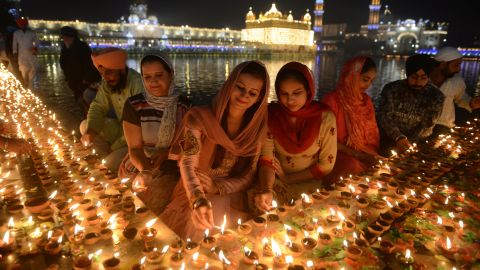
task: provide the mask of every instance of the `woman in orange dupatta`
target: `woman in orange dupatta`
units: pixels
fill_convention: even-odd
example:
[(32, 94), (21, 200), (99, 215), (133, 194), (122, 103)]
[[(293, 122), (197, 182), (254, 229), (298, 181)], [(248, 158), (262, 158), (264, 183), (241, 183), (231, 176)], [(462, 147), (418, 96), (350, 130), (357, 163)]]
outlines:
[(248, 219), (248, 205), (246, 191), (252, 184), (256, 171), (256, 167), (262, 144), (266, 135), (267, 125), (267, 100), (269, 85), (268, 73), (262, 63), (254, 61), (248, 61), (236, 66), (214, 99), (211, 106), (195, 107), (186, 114), (180, 131), (171, 148), (170, 158), (177, 160), (180, 168), (181, 178), (172, 195), (171, 201), (160, 217), (167, 226), (184, 239), (188, 238), (197, 241), (202, 239), (204, 231), (222, 223), (225, 214), (230, 224), (234, 224), (238, 218)]
[(329, 93), (323, 98), (322, 102), (330, 107), (336, 116), (337, 126), (337, 138), (338, 152), (336, 162), (333, 170), (328, 177), (331, 182), (338, 181), (339, 177), (348, 175), (361, 173), (377, 162), (382, 158), (378, 155), (380, 140), (379, 131), (377, 125), (374, 107), (370, 97), (365, 92), (371, 85), (376, 76), (376, 66), (372, 59), (363, 56), (353, 58), (345, 63), (343, 67), (335, 90)]

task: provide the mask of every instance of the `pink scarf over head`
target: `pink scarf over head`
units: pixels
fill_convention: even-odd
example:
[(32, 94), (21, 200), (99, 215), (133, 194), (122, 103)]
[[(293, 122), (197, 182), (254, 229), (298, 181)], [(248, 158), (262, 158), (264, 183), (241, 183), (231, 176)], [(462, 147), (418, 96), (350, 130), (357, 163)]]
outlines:
[(378, 127), (376, 121), (374, 107), (370, 97), (360, 89), (361, 72), (366, 60), (366, 56), (359, 56), (351, 59), (344, 64), (335, 90), (338, 94), (340, 103), (341, 103), (345, 112), (346, 125), (348, 133), (347, 144), (348, 147), (371, 154), (377, 154), (379, 146), (380, 139)]
[[(267, 128), (267, 104), (269, 88), (269, 80), (267, 71), (265, 67), (261, 62), (253, 61), (248, 61), (240, 64), (235, 67), (214, 99), (211, 106), (196, 107), (191, 109), (184, 118), (182, 126), (172, 145), (170, 153), (170, 158), (178, 160), (181, 156), (181, 145), (186, 127), (189, 128), (202, 131), (204, 138), (202, 142), (199, 165), (199, 169), (205, 171), (210, 168), (214, 159), (215, 146), (219, 145), (236, 156), (243, 157), (254, 157), (260, 153), (262, 143), (265, 140)], [(232, 92), (239, 77), (245, 67), (253, 63), (261, 65), (267, 75), (264, 79), (264, 86), (260, 95), (260, 99), (248, 110), (254, 110), (253, 115), (250, 120), (239, 134), (234, 138), (230, 138), (226, 133), (221, 124), (225, 113), (228, 113), (228, 106)]]

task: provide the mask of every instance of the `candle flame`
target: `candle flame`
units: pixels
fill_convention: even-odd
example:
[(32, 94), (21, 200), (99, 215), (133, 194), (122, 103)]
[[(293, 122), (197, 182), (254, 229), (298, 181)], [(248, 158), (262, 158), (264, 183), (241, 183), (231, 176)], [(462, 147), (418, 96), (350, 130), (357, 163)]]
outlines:
[(51, 236), (52, 238), (53, 231), (49, 230), (51, 231), (48, 231), (47, 235), (47, 239), (50, 240)]
[(146, 227), (149, 228), (150, 228), (154, 225), (158, 218), (155, 218), (151, 220), (146, 223)]
[(357, 234), (355, 233), (357, 232), (353, 232), (353, 238), (356, 239), (358, 238)]
[(280, 247), (276, 241), (272, 238), (271, 237), (271, 242), (272, 250), (276, 257), (280, 257), (282, 254)]
[(441, 217), (439, 215), (437, 218), (437, 223), (438, 225), (442, 225), (443, 222)]
[(293, 257), (290, 255), (289, 255), (285, 257), (285, 260), (288, 265), (289, 263), (289, 265), (293, 263)]
[(319, 234), (323, 234), (323, 227), (321, 226), (320, 225), (317, 229), (317, 233)]
[(461, 219), (459, 222), (459, 225), (462, 230), (464, 226), (464, 223)]
[(116, 252), (112, 255), (116, 258), (118, 258), (120, 256), (120, 252)]
[(41, 229), (37, 227), (34, 231), (31, 236), (34, 238), (39, 238), (42, 234), (40, 230)]
[(10, 217), (9, 221), (8, 222), (8, 226), (7, 224), (8, 228), (14, 228), (15, 227), (15, 223), (13, 219), (13, 217)]
[(265, 236), (262, 240), (262, 242), (264, 246), (268, 244), (268, 240)]
[(278, 206), (277, 202), (274, 200), (272, 200), (272, 208), (277, 208)]
[(329, 209), (329, 210), (331, 214), (331, 216), (333, 216), (337, 213), (336, 212), (334, 209), (330, 208)]
[(141, 257), (140, 264), (143, 265), (144, 265), (146, 259), (145, 255), (142, 259)]
[(52, 193), (49, 197), (49, 199), (51, 199), (55, 198), (55, 197), (57, 194), (58, 193), (56, 189), (53, 193), (52, 191)]
[(197, 252), (199, 251), (195, 252), (192, 256), (193, 261), (197, 261), (197, 260), (199, 256), (199, 252)]
[(68, 209), (71, 211), (73, 211), (79, 207), (79, 204), (77, 203), (73, 205)]
[(349, 184), (348, 186), (352, 193), (355, 193), (355, 187), (354, 189), (353, 185)]
[(348, 244), (347, 240), (343, 240), (343, 244), (345, 248), (346, 247), (347, 249), (348, 245)]
[(63, 236), (60, 236), (57, 242), (59, 243), (57, 244), (61, 244), (63, 240)]
[(284, 224), (284, 228), (287, 232), (288, 231), (292, 230), (292, 227), (286, 224)]
[(204, 233), (205, 238), (207, 238), (209, 235), (209, 229), (207, 228)]
[(128, 178), (123, 178), (123, 180), (122, 178), (120, 182), (123, 184), (127, 183), (130, 179)]
[(308, 260), (307, 263), (307, 267), (310, 268), (314, 266), (314, 263), (310, 260)]
[(308, 232), (304, 230), (303, 232), (306, 239), (307, 238), (309, 237), (309, 233)]
[(10, 236), (10, 230), (7, 230), (4, 235), (3, 240), (4, 245), (8, 245), (9, 244)]
[(345, 216), (339, 211), (338, 210), (337, 214), (339, 218), (340, 218), (342, 222), (345, 220)]
[(84, 227), (81, 226), (77, 224), (75, 224), (74, 230), (74, 234), (78, 234), (79, 232), (84, 231)]
[(244, 246), (244, 251), (245, 255), (249, 256), (251, 253), (252, 252), (248, 247)]
[(224, 234), (224, 232), (226, 225), (226, 214), (224, 214), (222, 226), (221, 224), (221, 234)]
[(185, 270), (185, 262), (182, 262), (182, 264), (180, 270)]
[(220, 262), (221, 260), (224, 264), (228, 265), (232, 264), (231, 263), (225, 256), (222, 249), (221, 251), (220, 249), (219, 256)]
[(450, 250), (452, 246), (450, 238), (447, 236), (446, 241), (446, 249), (449, 250)]
[(240, 218), (237, 220), (237, 224), (240, 225), (242, 224), (242, 222)]
[(289, 246), (290, 247), (293, 245), (291, 240), (288, 236), (287, 234), (284, 235), (285, 241), (285, 245)]
[(408, 249), (407, 248), (405, 258), (408, 259), (412, 258), (411, 257), (411, 251)]
[(301, 196), (305, 203), (310, 203), (311, 201), (308, 195), (304, 193), (302, 193)]

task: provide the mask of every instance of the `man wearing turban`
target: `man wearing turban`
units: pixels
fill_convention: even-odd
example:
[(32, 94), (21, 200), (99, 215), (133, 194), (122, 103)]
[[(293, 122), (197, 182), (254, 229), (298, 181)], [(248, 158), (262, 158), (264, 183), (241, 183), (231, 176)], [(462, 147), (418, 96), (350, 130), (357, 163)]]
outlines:
[(413, 143), (420, 143), (431, 134), (436, 121), (440, 114), (443, 106), (444, 96), (440, 90), (429, 81), (429, 76), (434, 65), (434, 61), (430, 56), (417, 54), (409, 57), (406, 62), (405, 70), (407, 78), (389, 83), (382, 90), (378, 116), (379, 125), (381, 133), (381, 144), (384, 151), (393, 146), (402, 151), (411, 147)]
[(473, 110), (480, 108), (480, 98), (475, 98), (473, 99), (465, 92), (466, 86), (464, 79), (459, 74), (461, 67), (463, 56), (456, 48), (450, 47), (445, 47), (440, 49), (434, 58), (438, 63), (432, 72), (431, 79), (433, 84), (440, 88), (440, 89), (445, 96), (442, 112), (434, 129), (434, 134), (448, 133), (451, 128), (455, 126), (456, 115), (455, 114), (455, 105), (456, 105), (470, 112)]
[[(123, 133), (121, 122), (121, 118), (125, 101), (130, 97), (143, 92), (143, 86), (140, 74), (134, 70), (126, 66), (127, 55), (126, 51), (118, 48), (107, 48), (92, 54), (92, 61), (94, 65), (98, 70), (102, 78), (96, 97), (91, 104), (87, 115), (87, 119), (82, 122), (80, 126), (80, 131), (82, 134), (82, 142), (86, 145), (93, 145), (100, 155), (106, 156), (106, 166), (111, 170), (116, 172), (122, 159), (128, 151)], [(117, 119), (107, 118), (107, 114), (111, 108), (114, 110)]]
[(37, 40), (36, 36), (34, 32), (28, 29), (28, 20), (24, 18), (20, 18), (15, 21), (19, 30), (15, 31), (13, 35), (12, 52), (14, 56), (14, 59), (18, 59), (18, 64), (21, 74), (24, 86), (30, 88), (28, 89), (33, 89), (33, 80), (36, 74), (37, 66), (37, 61), (36, 57), (37, 51)]

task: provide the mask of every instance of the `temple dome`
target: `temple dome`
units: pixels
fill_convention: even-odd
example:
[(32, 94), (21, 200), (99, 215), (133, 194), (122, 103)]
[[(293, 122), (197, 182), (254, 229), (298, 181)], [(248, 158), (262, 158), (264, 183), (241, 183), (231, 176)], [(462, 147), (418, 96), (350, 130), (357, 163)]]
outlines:
[(252, 10), (252, 6), (251, 8), (250, 6), (249, 11), (246, 16), (246, 21), (252, 21), (256, 19), (256, 17)]
[(276, 5), (277, 4), (273, 3), (271, 9), (265, 13), (264, 17), (267, 18), (273, 19), (274, 18), (281, 19), (283, 15), (282, 14), (276, 7)]
[(292, 11), (289, 11), (289, 14), (287, 18), (287, 21), (291, 22), (295, 19), (293, 19)]
[(307, 22), (311, 22), (311, 16), (309, 12), (309, 8), (308, 10), (307, 8), (306, 13), (303, 17), (303, 21)]

